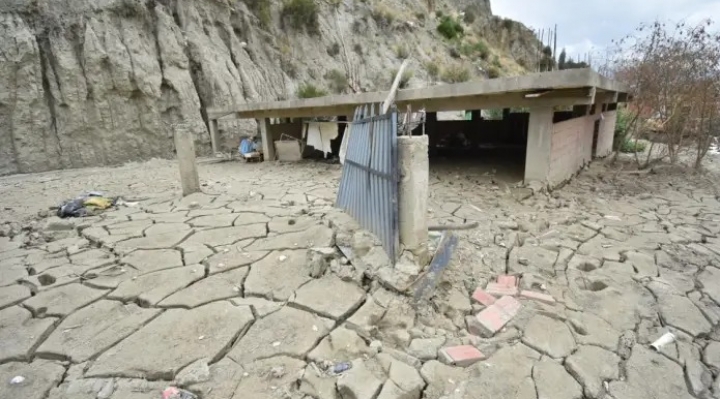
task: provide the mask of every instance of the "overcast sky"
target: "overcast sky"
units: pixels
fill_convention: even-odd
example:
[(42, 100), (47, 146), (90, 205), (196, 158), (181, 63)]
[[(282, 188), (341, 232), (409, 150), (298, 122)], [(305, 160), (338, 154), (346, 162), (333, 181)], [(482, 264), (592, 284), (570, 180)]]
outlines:
[(611, 39), (619, 39), (632, 32), (640, 23), (652, 21), (656, 19), (676, 21), (682, 20), (693, 23), (710, 18), (720, 25), (720, 0), (506, 0), (491, 0), (493, 14), (519, 21), (532, 28), (548, 28), (558, 24), (558, 53), (563, 46), (573, 58), (590, 51), (604, 53), (604, 48), (611, 44)]

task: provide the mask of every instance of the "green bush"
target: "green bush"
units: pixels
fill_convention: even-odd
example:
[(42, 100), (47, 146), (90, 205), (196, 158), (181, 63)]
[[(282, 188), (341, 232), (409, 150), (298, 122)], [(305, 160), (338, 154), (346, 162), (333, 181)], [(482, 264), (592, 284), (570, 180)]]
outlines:
[(395, 46), (395, 52), (396, 56), (400, 59), (405, 59), (409, 57), (409, 52), (410, 54), (408, 47), (402, 44), (400, 45)]
[(482, 40), (475, 42), (465, 42), (461, 44), (460, 48), (460, 52), (465, 55), (469, 57), (474, 57), (476, 56), (484, 60), (487, 60), (490, 54), (489, 48), (486, 43)]
[(442, 18), (444, 15), (442, 10), (437, 10), (435, 13), (436, 17), (438, 18)]
[(343, 94), (348, 86), (348, 82), (345, 73), (337, 69), (330, 71), (326, 73), (325, 78), (328, 82), (330, 88), (334, 93)]
[(617, 110), (616, 123), (614, 133), (614, 150), (618, 151), (623, 147), (628, 140), (629, 132), (629, 127), (631, 116), (627, 109), (623, 108), (618, 108)]
[(464, 29), (461, 24), (451, 17), (449, 16), (442, 16), (440, 22), (437, 27), (437, 30), (441, 35), (450, 40), (454, 39), (463, 35), (464, 33)]
[(450, 83), (458, 83), (468, 81), (470, 78), (470, 71), (466, 67), (457, 64), (446, 67), (442, 73), (441, 77), (443, 81)]
[(256, 16), (260, 22), (261, 26), (266, 27), (270, 26), (271, 20), (271, 0), (245, 0), (248, 7)]
[(286, 0), (283, 6), (281, 14), (284, 23), (289, 23), (290, 27), (296, 30), (306, 29), (308, 33), (315, 34), (319, 33), (318, 11), (318, 7), (314, 0)]
[(325, 90), (318, 88), (311, 83), (304, 83), (298, 87), (297, 93), (297, 97), (303, 99), (308, 98), (312, 98), (325, 96), (328, 94)]
[(434, 80), (435, 80), (439, 77), (440, 69), (439, 65), (435, 62), (434, 61), (430, 61), (425, 64), (425, 67), (429, 76), (430, 77)]
[(644, 152), (646, 148), (646, 144), (643, 142), (639, 142), (628, 138), (623, 141), (619, 148), (620, 152), (627, 153), (639, 153)]

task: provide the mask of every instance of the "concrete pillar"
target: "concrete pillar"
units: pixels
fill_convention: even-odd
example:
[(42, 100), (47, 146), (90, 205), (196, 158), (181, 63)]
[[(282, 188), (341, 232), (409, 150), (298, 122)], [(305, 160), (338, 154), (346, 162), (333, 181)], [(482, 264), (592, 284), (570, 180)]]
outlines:
[(265, 118), (258, 120), (258, 123), (260, 130), (263, 149), (263, 157), (264, 161), (274, 161), (276, 158), (274, 143), (274, 139), (271, 134), (270, 125), (270, 119)]
[(429, 175), (428, 136), (400, 136), (398, 140), (398, 158), (400, 175), (399, 190), (399, 214), (400, 244), (415, 255), (419, 263), (424, 264), (429, 262), (428, 244), (428, 222), (427, 217), (429, 185)]
[(219, 133), (218, 122), (216, 119), (212, 119), (209, 123), (211, 144), (213, 155), (219, 152)]
[(194, 142), (194, 137), (192, 133), (186, 129), (175, 130), (174, 135), (174, 139), (177, 157), (179, 165), (181, 183), (183, 192), (183, 197), (193, 193), (200, 192), (200, 185), (196, 162), (196, 158)]
[(525, 169), (525, 183), (532, 181), (539, 181), (543, 182), (547, 181), (549, 177), (552, 145), (553, 119), (553, 107), (538, 107), (536, 108), (531, 108), (529, 120)]

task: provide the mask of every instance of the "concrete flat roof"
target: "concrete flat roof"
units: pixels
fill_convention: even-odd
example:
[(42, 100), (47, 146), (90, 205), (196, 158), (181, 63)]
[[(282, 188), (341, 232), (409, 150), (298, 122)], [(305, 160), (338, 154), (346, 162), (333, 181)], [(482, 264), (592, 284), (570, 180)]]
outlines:
[[(535, 73), (521, 76), (482, 80), (420, 88), (399, 90), (395, 102), (399, 110), (405, 110), (409, 104), (414, 111), (424, 108), (428, 112), (459, 110), (492, 109), (518, 107), (588, 105), (596, 103), (611, 103), (627, 101), (628, 88), (622, 84), (605, 77), (590, 69), (574, 69), (569, 70)], [(208, 109), (209, 119), (230, 118), (284, 118), (352, 115), (357, 106), (372, 103), (381, 103), (386, 99), (387, 91), (344, 95), (336, 95), (305, 99), (241, 104), (229, 109)]]

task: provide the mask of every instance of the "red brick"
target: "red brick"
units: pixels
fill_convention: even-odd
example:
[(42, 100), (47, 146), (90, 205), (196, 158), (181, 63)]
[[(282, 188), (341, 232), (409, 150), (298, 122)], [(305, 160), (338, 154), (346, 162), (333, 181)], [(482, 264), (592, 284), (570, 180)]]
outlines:
[(439, 353), (441, 361), (446, 364), (462, 367), (467, 367), (481, 360), (485, 360), (485, 355), (472, 345), (463, 345), (459, 346), (449, 347), (441, 349)]
[(489, 294), (497, 297), (511, 295), (509, 296), (517, 295), (518, 291), (517, 287), (513, 286), (509, 287), (505, 285), (502, 285), (498, 283), (489, 283), (486, 287), (485, 292)]
[(474, 335), (479, 335), (488, 338), (492, 337), (498, 332), (510, 321), (516, 316), (521, 307), (521, 303), (511, 296), (505, 296), (474, 316), (468, 316), (466, 320), (468, 331)]
[(497, 277), (497, 283), (502, 286), (509, 287), (517, 287), (518, 285), (518, 280), (516, 276), (510, 275), (501, 275)]
[(525, 290), (521, 292), (521, 296), (525, 298), (535, 300), (546, 303), (550, 304), (554, 304), (556, 301), (551, 295), (530, 291)]
[(472, 299), (479, 303), (483, 305), (488, 306), (492, 305), (495, 301), (495, 298), (491, 295), (486, 292), (479, 287), (475, 290), (475, 291), (472, 296)]
[(509, 296), (505, 296), (495, 302), (495, 306), (499, 307), (499, 308), (511, 318), (515, 317), (515, 316), (521, 307), (521, 303), (513, 297)]

